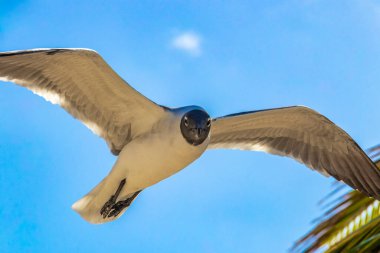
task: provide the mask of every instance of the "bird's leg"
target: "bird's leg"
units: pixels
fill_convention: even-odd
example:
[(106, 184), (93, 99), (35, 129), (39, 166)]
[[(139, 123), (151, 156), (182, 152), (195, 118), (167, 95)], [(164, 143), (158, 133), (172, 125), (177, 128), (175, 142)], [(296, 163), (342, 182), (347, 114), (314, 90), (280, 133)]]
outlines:
[(104, 204), (100, 211), (100, 214), (104, 217), (102, 218), (106, 218), (109, 213), (115, 204), (116, 201), (120, 193), (126, 182), (126, 181), (125, 177), (120, 183), (117, 190), (116, 190), (115, 194), (111, 196), (109, 200)]
[(112, 209), (111, 213), (110, 211), (107, 217), (115, 217), (124, 209), (128, 207), (141, 191), (142, 190), (135, 192), (133, 195), (125, 200), (119, 201), (112, 206), (113, 211)]

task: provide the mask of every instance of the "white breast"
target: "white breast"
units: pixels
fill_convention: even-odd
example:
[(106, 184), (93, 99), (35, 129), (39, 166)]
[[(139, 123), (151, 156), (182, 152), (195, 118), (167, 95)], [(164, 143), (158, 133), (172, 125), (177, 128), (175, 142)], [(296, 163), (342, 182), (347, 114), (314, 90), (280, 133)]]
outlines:
[(184, 168), (199, 157), (205, 150), (209, 142), (209, 137), (201, 145), (193, 146), (186, 142), (181, 133), (180, 126), (181, 115), (173, 114), (163, 120), (153, 129), (152, 133), (137, 138), (128, 144), (121, 152), (112, 173), (121, 174), (118, 176), (127, 178), (126, 191), (123, 193), (130, 193), (150, 186), (170, 176)]

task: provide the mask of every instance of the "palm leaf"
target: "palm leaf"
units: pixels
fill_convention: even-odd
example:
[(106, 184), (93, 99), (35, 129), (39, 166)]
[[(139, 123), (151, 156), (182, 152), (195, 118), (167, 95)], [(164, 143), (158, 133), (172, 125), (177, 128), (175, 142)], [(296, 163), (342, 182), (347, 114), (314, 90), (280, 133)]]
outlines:
[[(324, 206), (325, 212), (320, 218), (316, 219), (316, 224), (314, 228), (295, 243), (291, 251), (294, 252), (302, 252), (306, 253), (313, 252), (326, 252), (330, 253), (345, 252), (376, 252), (380, 250), (380, 202), (372, 198), (368, 198), (363, 194), (357, 191), (349, 191), (335, 199), (332, 198), (343, 189), (342, 184), (337, 186), (335, 190), (321, 202)], [(380, 168), (380, 145), (372, 148), (368, 152), (370, 157), (374, 160), (376, 165)], [(327, 200), (331, 202), (326, 204)]]

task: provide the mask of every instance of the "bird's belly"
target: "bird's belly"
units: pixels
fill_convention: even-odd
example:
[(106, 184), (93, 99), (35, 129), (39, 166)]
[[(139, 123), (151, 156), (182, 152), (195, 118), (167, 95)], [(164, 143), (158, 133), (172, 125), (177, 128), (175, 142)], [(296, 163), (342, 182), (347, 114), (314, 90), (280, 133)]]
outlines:
[(164, 138), (158, 135), (153, 138), (145, 138), (140, 140), (136, 140), (128, 144), (121, 152), (119, 158), (122, 169), (126, 174), (127, 182), (127, 192), (133, 192), (148, 187), (174, 174), (184, 168), (199, 157), (203, 153), (206, 148), (207, 144), (194, 147), (180, 140)]

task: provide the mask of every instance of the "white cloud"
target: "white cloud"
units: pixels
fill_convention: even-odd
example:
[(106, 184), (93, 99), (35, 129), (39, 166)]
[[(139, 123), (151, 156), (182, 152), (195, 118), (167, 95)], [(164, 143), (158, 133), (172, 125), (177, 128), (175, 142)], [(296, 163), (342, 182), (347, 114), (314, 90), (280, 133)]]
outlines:
[(172, 46), (177, 49), (182, 50), (194, 56), (200, 56), (201, 52), (201, 37), (195, 33), (193, 32), (184, 32), (178, 35), (179, 36), (174, 37), (171, 43)]

